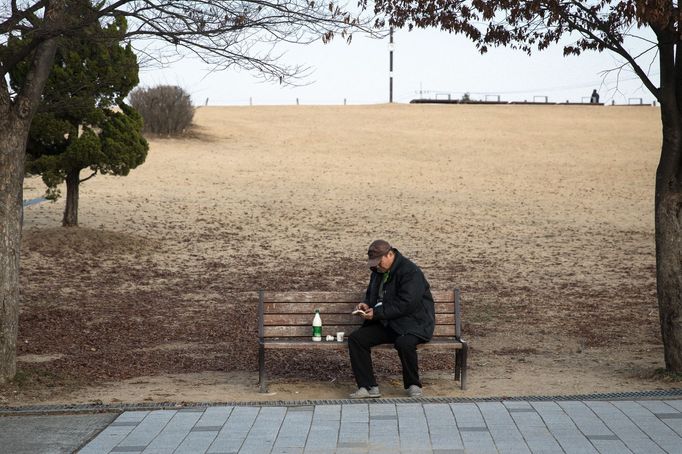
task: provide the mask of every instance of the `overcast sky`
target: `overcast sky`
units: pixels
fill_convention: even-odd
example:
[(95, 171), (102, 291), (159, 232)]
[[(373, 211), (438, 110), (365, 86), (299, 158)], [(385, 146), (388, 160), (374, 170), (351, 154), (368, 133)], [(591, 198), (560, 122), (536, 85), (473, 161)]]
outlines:
[[(630, 69), (609, 73), (604, 80), (603, 71), (616, 68), (623, 63), (611, 53), (588, 52), (578, 57), (564, 57), (560, 45), (528, 57), (523, 52), (497, 48), (482, 56), (466, 38), (434, 30), (407, 31), (398, 29), (394, 35), (394, 102), (406, 103), (415, 98), (459, 98), (467, 91), (473, 99), (500, 99), (504, 101), (543, 100), (546, 95), (550, 102), (585, 102), (593, 89), (597, 89), (603, 102), (610, 104), (613, 100), (618, 104), (646, 102), (651, 104), (653, 97)], [(140, 74), (141, 86), (151, 86), (161, 84), (179, 85), (191, 93), (195, 105), (224, 105), (295, 104), (297, 97), (301, 104), (343, 104), (345, 99), (348, 104), (372, 104), (388, 102), (389, 55), (388, 39), (378, 40), (355, 35), (350, 46), (340, 39), (326, 45), (320, 43), (287, 47), (283, 58), (286, 62), (310, 66), (312, 70), (307, 86), (291, 87), (262, 81), (250, 73), (236, 70), (214, 72), (194, 59), (186, 58), (163, 69), (143, 69)], [(641, 63), (649, 72), (654, 82), (658, 86), (658, 61), (651, 52)], [(635, 53), (640, 52), (647, 43), (633, 39), (628, 43)]]

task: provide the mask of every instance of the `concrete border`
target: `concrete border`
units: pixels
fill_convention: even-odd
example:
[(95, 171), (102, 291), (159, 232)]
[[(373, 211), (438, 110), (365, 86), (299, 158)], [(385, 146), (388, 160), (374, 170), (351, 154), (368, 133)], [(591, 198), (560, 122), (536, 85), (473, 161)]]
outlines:
[[(62, 414), (122, 412), (129, 411), (161, 410), (191, 408), (205, 408), (219, 406), (247, 407), (294, 407), (321, 405), (368, 404), (367, 400), (361, 399), (356, 400), (346, 399), (331, 399), (329, 400), (253, 401), (233, 402), (155, 402), (133, 403), (96, 404), (34, 405), (30, 406), (0, 407), (0, 416)], [(453, 397), (391, 398), (372, 399), (372, 402), (389, 404), (404, 403), (457, 403), (480, 402), (517, 401), (583, 401), (606, 400), (614, 401), (621, 400), (672, 399), (682, 399), (682, 387), (664, 390), (658, 390), (551, 396), (543, 395), (535, 396)]]

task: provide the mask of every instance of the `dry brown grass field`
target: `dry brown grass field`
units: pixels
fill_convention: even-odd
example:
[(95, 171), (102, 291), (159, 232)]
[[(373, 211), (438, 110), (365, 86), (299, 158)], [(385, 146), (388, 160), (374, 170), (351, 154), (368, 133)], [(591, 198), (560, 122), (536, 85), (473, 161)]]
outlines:
[[(374, 105), (198, 108), (192, 138), (152, 140), (148, 161), (125, 178), (96, 176), (81, 187), (79, 229), (59, 228), (64, 201), (26, 208), (22, 252), (22, 302), (18, 348), (20, 374), (14, 384), (0, 389), (0, 403), (236, 400), (323, 398), (343, 398), (353, 385), (346, 356), (309, 353), (270, 355), (273, 373), (270, 396), (257, 394), (256, 290), (363, 290), (368, 276), (364, 263), (367, 245), (375, 238), (385, 238), (421, 266), (434, 289), (462, 288), (465, 339), (470, 343), (470, 389), (463, 393), (452, 381), (450, 357), (426, 353), (420, 358), (427, 396), (495, 396), (567, 394), (677, 387), (655, 373), (663, 364), (656, 303), (653, 191), (661, 137), (659, 109), (652, 107)], [(402, 396), (397, 355), (391, 352), (377, 358), (377, 371), (386, 397)], [(26, 180), (25, 199), (41, 195), (44, 189), (38, 177)]]

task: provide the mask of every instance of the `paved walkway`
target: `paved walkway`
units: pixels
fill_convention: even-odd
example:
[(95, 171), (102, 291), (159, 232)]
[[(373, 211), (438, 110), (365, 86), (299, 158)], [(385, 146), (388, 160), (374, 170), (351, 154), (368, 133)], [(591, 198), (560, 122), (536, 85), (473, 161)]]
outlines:
[(288, 453), (519, 453), (682, 453), (682, 400), (638, 400), (632, 401), (510, 401), (469, 403), (380, 402), (289, 407), (281, 406), (228, 406), (191, 409), (124, 412), (79, 452), (83, 453)]

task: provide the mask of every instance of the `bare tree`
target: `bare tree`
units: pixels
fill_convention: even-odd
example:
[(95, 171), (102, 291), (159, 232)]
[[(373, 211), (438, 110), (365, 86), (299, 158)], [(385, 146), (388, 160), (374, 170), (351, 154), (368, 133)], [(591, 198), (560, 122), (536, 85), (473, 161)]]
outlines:
[[(349, 41), (353, 32), (361, 31), (374, 34), (368, 20), (351, 13), (335, 3), (310, 0), (199, 0), (191, 1), (151, 0), (40, 0), (36, 1), (4, 0), (0, 3), (0, 384), (10, 379), (16, 374), (16, 347), (19, 301), (19, 268), (25, 152), (30, 125), (52, 66), (58, 41), (63, 38), (77, 36), (96, 20), (104, 24), (124, 16), (128, 22), (127, 40), (155, 40), (165, 44), (148, 53), (148, 57), (159, 60), (170, 54), (190, 52), (218, 70), (236, 66), (259, 73), (264, 77), (284, 83), (294, 82), (304, 68), (282, 64), (277, 51), (277, 43), (308, 43), (320, 39), (325, 42), (338, 35)], [(26, 81), (15, 92), (10, 89), (10, 73), (19, 64), (28, 64)], [(22, 38), (21, 45), (10, 45), (18, 36)]]
[[(483, 54), (491, 46), (506, 46), (530, 53), (534, 50), (544, 50), (562, 38), (576, 37), (574, 41), (563, 47), (564, 55), (577, 55), (586, 50), (613, 52), (621, 57), (660, 103), (663, 138), (659, 164), (656, 172), (655, 195), (655, 223), (657, 294), (666, 368), (671, 372), (682, 373), (682, 41), (682, 10), (678, 1), (666, 0), (594, 0), (588, 1), (546, 0), (542, 1), (474, 0), (467, 1), (451, 0), (376, 0), (375, 13), (385, 13), (390, 24), (399, 27), (415, 28), (437, 27), (447, 31), (463, 34), (473, 41)], [(647, 51), (637, 54), (632, 53), (625, 47), (625, 39), (644, 29), (650, 29), (656, 37), (648, 51), (658, 53), (660, 72), (660, 86), (656, 86), (649, 76), (646, 65), (639, 63)]]

